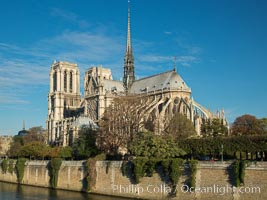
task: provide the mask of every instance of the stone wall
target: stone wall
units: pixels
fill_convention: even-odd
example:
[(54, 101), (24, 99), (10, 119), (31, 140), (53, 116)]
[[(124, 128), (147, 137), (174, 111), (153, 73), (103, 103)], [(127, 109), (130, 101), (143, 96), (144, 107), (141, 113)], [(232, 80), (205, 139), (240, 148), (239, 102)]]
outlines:
[[(247, 200), (250, 199), (267, 199), (267, 163), (261, 162), (247, 167), (245, 171), (245, 185), (238, 188), (233, 187), (234, 177), (233, 169), (231, 167), (231, 163), (212, 162), (199, 162), (196, 178), (196, 187), (198, 188), (196, 192), (187, 192), (182, 188), (189, 189), (187, 187), (190, 174), (188, 166), (186, 166), (176, 188), (176, 195), (173, 199), (221, 199)], [(163, 176), (162, 172), (155, 173), (153, 177), (144, 177), (139, 184), (135, 184), (129, 173), (125, 176), (122, 175), (121, 166), (122, 162), (101, 161), (96, 163), (96, 176), (93, 177), (96, 181), (93, 187), (91, 187), (91, 191), (95, 193), (119, 196), (153, 199), (163, 199), (169, 197), (169, 193), (170, 189), (168, 183), (168, 178)]]
[[(261, 162), (248, 166), (245, 171), (245, 184), (243, 187), (233, 188), (233, 172), (230, 163), (212, 162), (199, 162), (196, 178), (196, 184), (197, 190), (191, 193), (181, 189), (187, 189), (188, 181), (190, 176), (190, 172), (188, 166), (186, 166), (176, 188), (176, 196), (172, 199), (232, 199), (236, 200), (263, 199), (267, 199), (267, 163)], [(135, 184), (129, 172), (123, 177), (121, 167), (122, 162), (118, 161), (97, 161), (94, 167), (94, 172), (90, 177), (91, 181), (90, 190), (93, 193), (129, 197), (133, 197), (149, 199), (163, 199), (169, 197), (170, 188), (168, 184), (168, 178), (164, 176), (160, 169), (156, 170), (160, 173), (156, 173), (151, 177), (142, 177), (140, 184)], [(86, 187), (85, 180), (87, 173), (85, 166), (85, 161), (64, 161), (61, 166), (59, 174), (58, 184), (58, 188), (62, 189), (78, 191), (84, 191)], [(49, 183), (50, 179), (48, 167), (48, 161), (30, 161), (26, 163), (24, 174), (23, 184), (45, 187), (50, 187)], [(15, 173), (11, 174), (8, 171), (5, 175), (0, 171), (0, 181), (13, 182), (17, 182), (17, 177)]]
[[(59, 171), (58, 186), (57, 188), (62, 189), (77, 191), (83, 191), (85, 172), (84, 161), (63, 161)], [(22, 183), (23, 184), (44, 187), (50, 187), (50, 178), (49, 174), (48, 165), (49, 161), (29, 161), (25, 163), (24, 176)], [(11, 175), (8, 171), (5, 175), (0, 171), (0, 181), (10, 182), (15, 183), (17, 182), (17, 176), (15, 172)]]

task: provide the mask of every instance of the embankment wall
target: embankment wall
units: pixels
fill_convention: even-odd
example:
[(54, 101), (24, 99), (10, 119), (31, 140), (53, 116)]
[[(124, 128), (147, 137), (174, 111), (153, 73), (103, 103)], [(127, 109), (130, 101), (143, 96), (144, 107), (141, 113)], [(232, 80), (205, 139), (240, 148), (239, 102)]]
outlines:
[[(263, 199), (267, 199), (267, 162), (259, 162), (256, 164), (252, 164), (245, 169), (245, 182), (244, 186), (237, 188), (233, 188), (233, 181), (234, 177), (233, 170), (230, 163), (212, 162), (199, 162), (196, 177), (196, 188), (195, 192), (187, 192), (188, 188), (188, 181), (190, 177), (190, 171), (186, 165), (176, 187), (171, 189), (176, 191), (176, 196), (172, 199), (232, 199), (236, 200)], [(118, 161), (97, 161), (93, 167), (94, 172), (90, 175), (90, 192), (94, 193), (118, 196), (151, 199), (164, 199), (170, 197), (170, 189), (168, 178), (164, 176), (160, 170), (151, 177), (143, 177), (139, 184), (135, 184), (130, 173), (127, 173), (124, 177), (121, 168), (122, 162)], [(86, 178), (88, 174), (87, 170), (85, 166), (86, 161), (63, 161), (59, 171), (58, 184), (57, 188), (60, 189), (78, 191), (86, 191)], [(24, 176), (22, 184), (44, 187), (50, 187), (50, 179), (48, 165), (49, 161), (29, 161), (25, 163)], [(7, 172), (4, 174), (0, 171), (0, 181), (17, 183), (17, 176), (15, 173), (11, 174)]]

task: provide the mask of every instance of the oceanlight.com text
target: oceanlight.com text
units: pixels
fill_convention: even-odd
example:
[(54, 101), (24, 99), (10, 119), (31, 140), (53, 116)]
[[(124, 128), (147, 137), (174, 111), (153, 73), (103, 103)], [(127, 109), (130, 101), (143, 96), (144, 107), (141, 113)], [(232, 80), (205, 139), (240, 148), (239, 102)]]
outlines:
[(224, 195), (228, 193), (237, 193), (241, 194), (250, 193), (260, 193), (261, 191), (260, 187), (256, 186), (257, 187), (250, 186), (252, 187), (246, 187), (244, 186), (238, 187), (227, 185), (223, 186), (214, 184), (210, 186), (196, 187), (190, 187), (187, 185), (182, 185), (180, 188), (183, 193), (195, 192), (196, 193), (212, 193), (220, 195)]
[(257, 186), (253, 186), (247, 187), (244, 186), (238, 187), (227, 185), (223, 186), (215, 184), (209, 186), (191, 187), (185, 184), (183, 185), (177, 185), (173, 187), (170, 187), (170, 186), (166, 184), (156, 185), (151, 184), (144, 186), (131, 184), (129, 185), (117, 185), (113, 184), (112, 187), (113, 192), (124, 193), (130, 193), (141, 194), (145, 192), (146, 193), (150, 193), (167, 194), (180, 192), (187, 193), (213, 193), (217, 195), (222, 195), (236, 193), (242, 194), (251, 193), (259, 193), (261, 192), (261, 188)]

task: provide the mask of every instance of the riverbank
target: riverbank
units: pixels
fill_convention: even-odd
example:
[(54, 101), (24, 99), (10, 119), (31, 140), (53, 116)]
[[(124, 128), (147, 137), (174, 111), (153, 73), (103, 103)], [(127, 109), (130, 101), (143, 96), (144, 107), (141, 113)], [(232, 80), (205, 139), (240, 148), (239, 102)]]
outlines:
[[(25, 185), (20, 185), (13, 183), (0, 182), (0, 199), (3, 200), (27, 200), (31, 199), (46, 200), (89, 200), (87, 199), (94, 200), (126, 200), (125, 198), (121, 198), (109, 196), (98, 195), (86, 193), (77, 192), (64, 190), (57, 190), (41, 187), (37, 187)], [(130, 200), (134, 199), (128, 198), (126, 199)]]
[[(182, 171), (182, 175), (180, 178), (176, 188), (170, 188), (167, 177), (159, 171), (151, 177), (142, 177), (140, 183), (135, 184), (132, 178), (131, 174), (122, 174), (122, 161), (96, 161), (89, 175), (86, 166), (86, 161), (63, 161), (59, 171), (57, 186), (58, 189), (83, 192), (87, 191), (88, 185), (88, 176), (90, 180), (90, 192), (92, 193), (133, 198), (158, 199), (164, 199), (169, 197), (175, 190), (176, 196), (174, 199), (240, 199), (267, 199), (267, 163), (264, 162), (252, 163), (245, 169), (245, 185), (235, 189), (233, 181), (234, 175), (230, 163), (212, 162), (199, 162), (197, 167), (196, 178), (196, 190), (190, 193), (190, 188), (188, 184), (188, 180), (191, 176), (190, 171), (186, 166)], [(26, 161), (24, 169), (24, 176), (21, 184), (50, 188), (50, 176), (48, 166), (49, 161)], [(7, 172), (5, 174), (0, 171), (0, 181), (14, 183), (18, 183), (16, 174)]]

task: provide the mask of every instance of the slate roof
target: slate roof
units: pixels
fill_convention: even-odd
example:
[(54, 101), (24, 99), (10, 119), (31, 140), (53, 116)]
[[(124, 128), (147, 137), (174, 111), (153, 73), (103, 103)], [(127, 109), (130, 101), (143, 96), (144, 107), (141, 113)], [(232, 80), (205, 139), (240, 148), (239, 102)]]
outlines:
[(73, 126), (80, 127), (84, 126), (92, 128), (97, 128), (97, 125), (94, 123), (95, 122), (88, 117), (85, 117), (81, 116), (77, 118), (76, 118), (74, 122), (72, 124)]
[(169, 71), (158, 74), (140, 79), (135, 81), (132, 85), (130, 89), (130, 93), (135, 93), (135, 94), (143, 92), (150, 92), (165, 89), (182, 89), (190, 92), (191, 90), (180, 76), (175, 70), (170, 70), (172, 71)]
[(103, 81), (104, 85), (104, 91), (112, 91), (116, 90), (118, 92), (122, 92), (124, 91), (123, 82), (119, 81), (113, 80), (104, 79)]
[(30, 132), (24, 129), (22, 131), (21, 129), (18, 133), (18, 136), (23, 136), (28, 134)]

